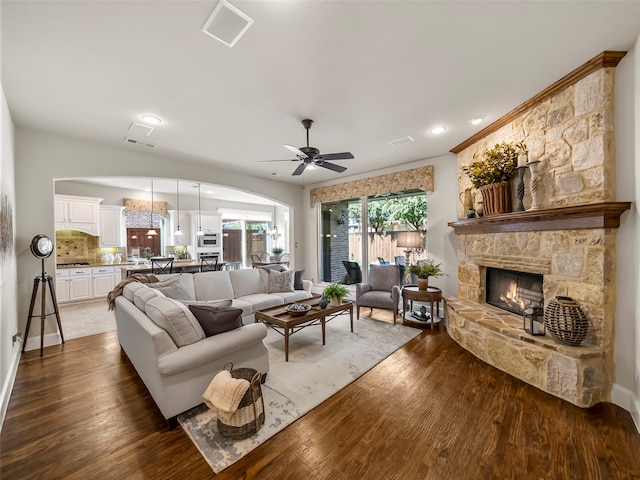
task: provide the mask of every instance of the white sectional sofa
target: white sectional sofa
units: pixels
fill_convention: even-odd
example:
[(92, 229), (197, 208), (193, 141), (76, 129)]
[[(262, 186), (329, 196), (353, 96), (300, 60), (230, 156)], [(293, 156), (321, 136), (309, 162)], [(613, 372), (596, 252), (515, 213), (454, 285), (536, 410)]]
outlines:
[[(168, 298), (177, 289), (157, 288), (158, 284), (129, 283), (124, 287), (122, 295), (115, 298), (115, 314), (119, 342), (165, 418), (174, 424), (173, 417), (203, 402), (202, 395), (214, 376), (230, 361), (237, 367), (251, 367), (266, 375), (269, 369), (268, 351), (263, 342), (268, 330), (264, 324), (254, 322), (256, 310), (293, 302), (311, 297), (311, 281), (302, 281), (302, 289), (284, 292), (269, 282), (270, 272), (259, 269), (242, 269), (244, 270), (205, 272), (192, 274), (158, 275), (161, 285), (180, 284), (177, 296), (189, 296), (183, 299)], [(242, 309), (243, 326), (207, 338), (195, 317), (188, 309), (187, 304), (231, 299), (231, 306)]]

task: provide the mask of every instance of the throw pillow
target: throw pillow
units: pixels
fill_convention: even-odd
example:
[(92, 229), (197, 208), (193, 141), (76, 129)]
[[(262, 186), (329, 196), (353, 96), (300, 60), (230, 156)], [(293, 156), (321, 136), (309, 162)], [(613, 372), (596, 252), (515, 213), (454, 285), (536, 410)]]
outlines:
[(145, 312), (150, 319), (158, 326), (166, 331), (173, 340), (177, 347), (180, 347), (194, 343), (205, 338), (204, 332), (194, 315), (190, 312), (188, 308), (177, 301), (166, 297), (161, 297), (147, 301), (145, 308)]
[(166, 297), (178, 300), (196, 300), (189, 291), (184, 282), (185, 282), (183, 275), (178, 275), (163, 282), (149, 283), (149, 287), (156, 289), (163, 293)]
[(295, 271), (291, 270), (287, 270), (283, 272), (278, 272), (272, 269), (269, 273), (269, 282), (268, 293), (285, 292), (294, 292), (294, 281)]
[(302, 277), (304, 273), (304, 269), (300, 270), (296, 270), (295, 272), (294, 281), (294, 290), (303, 290), (303, 286), (302, 282), (303, 278)]
[(216, 307), (209, 305), (195, 305), (193, 304), (188, 307), (198, 321), (207, 337), (215, 335), (238, 328), (243, 326), (242, 317), (242, 310), (237, 308), (227, 307)]
[(266, 271), (275, 270), (281, 272), (287, 270), (287, 268), (285, 266), (277, 264), (273, 264), (275, 265), (267, 265), (259, 267), (257, 267), (261, 269)]

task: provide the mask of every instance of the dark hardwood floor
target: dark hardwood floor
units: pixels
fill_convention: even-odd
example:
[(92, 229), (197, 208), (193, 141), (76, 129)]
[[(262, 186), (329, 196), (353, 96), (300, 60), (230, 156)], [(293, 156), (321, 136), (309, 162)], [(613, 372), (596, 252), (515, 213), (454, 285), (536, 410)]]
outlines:
[(232, 479), (433, 479), (640, 479), (640, 437), (628, 412), (608, 403), (584, 410), (551, 396), (482, 363), (451, 340), (443, 329), (424, 332), (382, 363), (217, 476), (213, 472), (181, 428), (170, 430), (125, 355), (121, 353), (115, 332), (71, 340), (63, 346), (48, 347), (42, 360), (38, 351), (24, 353), (0, 438), (0, 476), (3, 480), (24, 479)]

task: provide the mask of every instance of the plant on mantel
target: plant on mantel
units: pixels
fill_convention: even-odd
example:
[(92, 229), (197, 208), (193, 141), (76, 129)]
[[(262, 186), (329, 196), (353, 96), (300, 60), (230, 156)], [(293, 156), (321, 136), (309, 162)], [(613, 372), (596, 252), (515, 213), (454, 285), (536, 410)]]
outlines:
[(517, 162), (518, 156), (527, 153), (526, 145), (522, 142), (514, 143), (516, 144), (503, 142), (495, 144), (492, 148), (487, 148), (481, 153), (474, 153), (472, 163), (462, 165), (462, 171), (468, 176), (471, 181), (472, 185), (476, 188), (487, 185), (505, 182), (514, 176), (517, 170)]
[(473, 186), (482, 193), (484, 215), (486, 216), (511, 212), (511, 199), (509, 183), (509, 179), (513, 177), (518, 167), (518, 155), (527, 155), (527, 148), (523, 142), (513, 143), (502, 142), (484, 150), (481, 154), (474, 154), (472, 163), (461, 165), (462, 171), (467, 174)]

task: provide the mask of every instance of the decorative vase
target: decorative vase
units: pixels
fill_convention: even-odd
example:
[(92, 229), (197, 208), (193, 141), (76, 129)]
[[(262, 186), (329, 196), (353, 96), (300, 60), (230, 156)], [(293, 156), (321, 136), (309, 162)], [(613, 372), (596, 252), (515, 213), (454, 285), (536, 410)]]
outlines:
[(486, 185), (479, 187), (483, 200), (484, 216), (494, 215), (511, 212), (511, 204), (510, 185), (508, 181), (499, 183)]
[(471, 191), (471, 187), (464, 190), (464, 191), (459, 193), (459, 196), (463, 206), (463, 210), (467, 216), (468, 217), (469, 217), (468, 213), (470, 210), (473, 211), (473, 203)]
[(418, 278), (417, 283), (419, 291), (420, 290), (427, 290), (428, 288), (429, 279), (427, 278)]
[(330, 306), (340, 306), (342, 303), (342, 298), (332, 297), (330, 299)]
[(318, 306), (322, 309), (328, 308), (327, 307), (329, 303), (328, 299), (326, 297), (322, 296), (319, 300)]
[(565, 345), (574, 346), (578, 346), (586, 337), (588, 329), (588, 322), (586, 316), (578, 303), (570, 297), (559, 296), (551, 300), (544, 311), (544, 323), (547, 330), (556, 342)]

